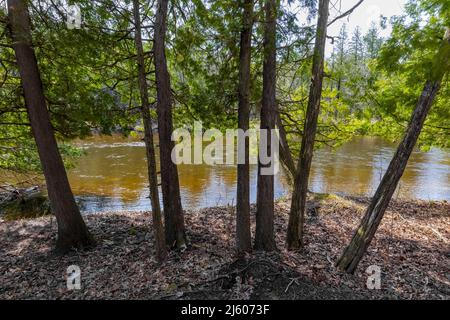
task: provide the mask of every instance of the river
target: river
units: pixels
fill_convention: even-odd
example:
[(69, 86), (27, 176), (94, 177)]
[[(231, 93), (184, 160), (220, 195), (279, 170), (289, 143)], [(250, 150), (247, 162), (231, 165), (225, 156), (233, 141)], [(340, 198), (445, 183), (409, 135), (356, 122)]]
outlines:
[[(75, 168), (69, 171), (69, 180), (82, 212), (122, 211), (134, 211), (149, 210), (150, 202), (148, 198), (147, 177), (144, 143), (131, 138), (109, 137), (92, 137), (78, 143), (85, 150), (85, 154), (78, 160)], [(357, 138), (335, 150), (325, 148), (315, 152), (310, 181), (310, 189), (314, 192), (369, 196), (373, 194), (394, 152), (396, 146), (377, 138)], [(235, 204), (236, 194), (236, 166), (218, 165), (214, 166), (202, 165), (179, 165), (179, 172), (183, 206), (187, 209), (192, 209), (211, 206)], [(436, 200), (450, 200), (450, 152), (434, 149), (428, 152), (416, 150), (411, 157), (406, 171), (401, 181), (395, 197), (411, 199)], [(278, 199), (289, 192), (289, 187), (281, 172), (275, 178), (275, 194)], [(256, 202), (256, 188), (257, 166), (251, 166), (251, 201)]]

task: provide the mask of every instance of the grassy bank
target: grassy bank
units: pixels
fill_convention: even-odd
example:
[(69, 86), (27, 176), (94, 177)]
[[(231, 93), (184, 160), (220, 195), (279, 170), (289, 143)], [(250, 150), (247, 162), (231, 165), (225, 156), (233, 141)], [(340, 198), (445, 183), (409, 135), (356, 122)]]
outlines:
[[(301, 252), (288, 252), (284, 249), (285, 231), (287, 224), (289, 205), (287, 201), (277, 202), (275, 228), (279, 251), (274, 253), (255, 253), (246, 257), (246, 261), (236, 261), (234, 254), (234, 207), (210, 208), (186, 213), (187, 232), (191, 243), (185, 252), (172, 252), (168, 260), (161, 266), (157, 265), (152, 254), (152, 234), (151, 219), (149, 213), (111, 213), (85, 216), (86, 222), (99, 244), (90, 251), (73, 253), (62, 257), (53, 254), (52, 249), (56, 235), (56, 221), (50, 217), (13, 221), (0, 220), (0, 299), (22, 298), (29, 299), (112, 299), (245, 299), (249, 298), (282, 299), (365, 299), (450, 299), (450, 283), (449, 274), (450, 204), (446, 202), (393, 201), (368, 252), (355, 275), (344, 274), (335, 269), (334, 264), (354, 231), (368, 202), (367, 199), (319, 195), (310, 199), (306, 228), (306, 246)], [(66, 286), (66, 268), (72, 264), (81, 267), (81, 290), (69, 291)], [(379, 265), (382, 271), (381, 290), (370, 290), (366, 288), (367, 275), (364, 270), (371, 265)], [(254, 227), (254, 207), (251, 214)]]

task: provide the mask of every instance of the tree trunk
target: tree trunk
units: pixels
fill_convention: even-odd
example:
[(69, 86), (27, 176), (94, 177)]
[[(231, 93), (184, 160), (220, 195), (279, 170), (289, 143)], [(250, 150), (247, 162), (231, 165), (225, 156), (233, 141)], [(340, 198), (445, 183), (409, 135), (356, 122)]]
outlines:
[(156, 161), (152, 127), (152, 121), (149, 109), (148, 87), (146, 77), (144, 53), (141, 32), (141, 25), (139, 0), (133, 0), (133, 10), (135, 26), (135, 45), (137, 52), (138, 74), (141, 103), (141, 111), (144, 128), (144, 138), (146, 149), (147, 166), (148, 170), (149, 187), (152, 210), (152, 217), (154, 229), (155, 245), (155, 253), (157, 261), (163, 261), (167, 255), (162, 221), (159, 197)]
[(308, 182), (312, 159), (318, 119), (320, 109), (323, 81), (324, 60), (327, 29), (327, 24), (329, 13), (329, 0), (320, 0), (319, 5), (319, 14), (313, 60), (312, 77), (307, 110), (299, 161), (295, 179), (287, 235), (287, 247), (291, 250), (301, 248), (303, 239), (303, 231), (307, 192), (308, 188)]
[[(262, 102), (260, 120), (260, 129), (267, 129), (267, 154), (271, 155), (271, 129), (275, 129), (276, 103), (276, 19), (277, 15), (276, 0), (266, 0), (265, 5), (264, 40), (263, 88)], [(254, 246), (256, 250), (262, 250), (271, 251), (276, 249), (274, 234), (274, 175), (261, 175), (261, 170), (264, 166), (259, 160), (258, 167), (257, 202), (255, 242)]]
[(338, 79), (337, 90), (338, 92), (336, 98), (339, 99), (340, 99), (341, 95), (341, 85), (342, 79), (341, 81), (341, 77), (340, 75)]
[(172, 247), (182, 248), (186, 246), (186, 241), (183, 210), (182, 209), (178, 173), (176, 165), (172, 161), (171, 154), (174, 144), (171, 138), (173, 129), (172, 116), (172, 98), (170, 84), (170, 80), (165, 53), (166, 19), (167, 21), (168, 0), (158, 0), (158, 6), (156, 16), (154, 36), (154, 59), (156, 75), (158, 127), (159, 133), (161, 176), (165, 223), (165, 232), (166, 244)]
[(41, 79), (34, 50), (32, 46), (29, 12), (25, 0), (8, 0), (9, 19), (14, 49), (21, 78), (27, 111), (32, 130), (36, 143), (45, 179), (52, 210), (56, 217), (58, 226), (58, 236), (56, 246), (57, 252), (64, 253), (74, 248), (81, 249), (93, 245), (94, 241), (88, 231), (74, 199), (67, 176), (50, 120), (47, 108)]
[(280, 146), (280, 158), (283, 164), (287, 170), (289, 175), (290, 182), (292, 182), (295, 176), (296, 170), (296, 166), (292, 156), (292, 154), (288, 143), (287, 136), (280, 114), (279, 110), (277, 110), (276, 117), (277, 126), (279, 130)]
[(444, 40), (436, 58), (430, 78), (425, 85), (420, 98), (413, 112), (412, 117), (404, 137), (397, 150), (363, 218), (350, 243), (344, 251), (337, 264), (339, 268), (353, 274), (371, 242), (373, 238), (406, 167), (410, 156), (414, 148), (430, 109), (440, 88), (444, 74), (450, 69), (450, 28), (447, 28)]
[[(240, 47), (239, 85), (238, 127), (245, 132), (249, 129), (250, 101), (251, 51), (251, 47), (253, 20), (253, 0), (245, 0), (242, 5), (243, 7), (243, 14)], [(238, 254), (251, 251), (250, 211), (249, 160), (249, 142), (247, 137), (245, 137), (245, 164), (238, 164), (237, 181), (237, 197), (236, 236), (236, 245)]]

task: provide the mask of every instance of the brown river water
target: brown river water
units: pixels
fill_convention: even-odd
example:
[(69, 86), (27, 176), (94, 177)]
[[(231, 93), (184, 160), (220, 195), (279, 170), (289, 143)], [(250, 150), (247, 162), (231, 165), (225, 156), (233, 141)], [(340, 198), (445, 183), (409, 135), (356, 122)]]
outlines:
[[(149, 210), (147, 171), (144, 144), (140, 141), (115, 137), (97, 137), (79, 142), (86, 154), (79, 159), (75, 168), (68, 171), (71, 185), (82, 212), (118, 211), (122, 210), (131, 211)], [(313, 161), (310, 184), (310, 190), (314, 192), (369, 196), (373, 194), (395, 150), (396, 146), (377, 138), (356, 138), (336, 150), (324, 149), (316, 151)], [(218, 165), (179, 165), (179, 172), (183, 206), (188, 209), (231, 204), (236, 204), (236, 166)], [(431, 200), (450, 200), (450, 152), (432, 148), (429, 152), (414, 151), (395, 196), (401, 198)], [(289, 187), (281, 172), (275, 178), (275, 194), (278, 199), (289, 192)], [(256, 188), (257, 166), (251, 166), (251, 201), (256, 202)]]

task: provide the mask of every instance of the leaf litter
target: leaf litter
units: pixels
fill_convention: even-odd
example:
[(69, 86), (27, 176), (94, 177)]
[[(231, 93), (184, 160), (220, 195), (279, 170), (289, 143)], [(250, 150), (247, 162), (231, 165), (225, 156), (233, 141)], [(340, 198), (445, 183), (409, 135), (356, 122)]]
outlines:
[[(346, 274), (336, 269), (334, 265), (357, 226), (369, 202), (367, 198), (314, 195), (309, 198), (305, 230), (305, 247), (297, 252), (288, 252), (284, 247), (289, 210), (289, 200), (279, 200), (275, 206), (275, 234), (278, 251), (270, 253), (255, 252), (237, 259), (234, 249), (235, 208), (230, 206), (187, 211), (185, 215), (189, 245), (183, 252), (173, 250), (163, 264), (158, 264), (153, 256), (153, 238), (150, 212), (123, 212), (85, 215), (86, 222), (98, 245), (89, 251), (74, 251), (64, 257), (53, 253), (57, 228), (55, 219), (51, 217), (12, 221), (0, 220), (0, 299), (271, 299), (450, 299), (450, 203), (444, 202), (393, 200), (368, 251), (354, 275)], [(68, 290), (66, 270), (71, 265), (79, 265), (81, 272), (81, 290)], [(366, 269), (372, 265), (377, 265), (382, 269), (380, 290), (369, 290), (366, 285), (368, 276)], [(252, 205), (252, 231), (254, 235), (255, 209)]]

